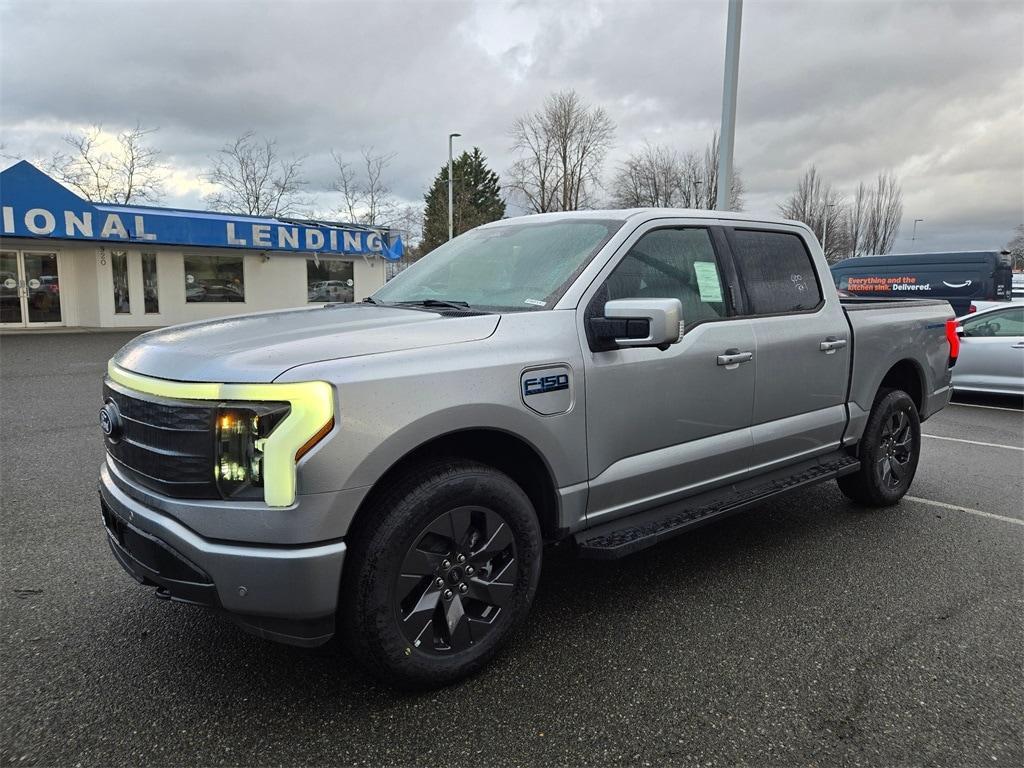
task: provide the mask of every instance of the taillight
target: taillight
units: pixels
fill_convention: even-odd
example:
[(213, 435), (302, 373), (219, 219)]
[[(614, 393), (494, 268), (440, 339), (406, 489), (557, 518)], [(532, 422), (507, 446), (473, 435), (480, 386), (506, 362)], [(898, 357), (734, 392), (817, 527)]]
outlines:
[(958, 324), (955, 319), (946, 320), (945, 328), (946, 338), (949, 345), (949, 367), (953, 367), (957, 360), (960, 348), (960, 339), (957, 332)]
[(977, 312), (977, 308), (973, 303), (969, 305), (968, 314)]

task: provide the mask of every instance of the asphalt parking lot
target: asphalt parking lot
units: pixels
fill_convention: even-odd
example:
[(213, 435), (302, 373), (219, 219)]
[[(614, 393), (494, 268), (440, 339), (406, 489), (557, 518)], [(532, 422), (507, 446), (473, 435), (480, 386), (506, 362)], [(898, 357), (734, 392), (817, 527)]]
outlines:
[(612, 564), (576, 560), (569, 551), (550, 550), (528, 629), (489, 670), (453, 688), (417, 695), (392, 693), (354, 669), (343, 652), (306, 651), (259, 641), (213, 613), (157, 600), (120, 570), (104, 542), (95, 487), (103, 450), (96, 421), (104, 363), (129, 334), (64, 334), (0, 337), (0, 525), (2, 645), (0, 765), (253, 765), (257, 764), (460, 765), (648, 764), (1020, 766), (1024, 761), (1024, 421), (1019, 401), (976, 399), (953, 406), (926, 423), (923, 456), (910, 497), (893, 510), (863, 511), (853, 508), (832, 484), (816, 487)]

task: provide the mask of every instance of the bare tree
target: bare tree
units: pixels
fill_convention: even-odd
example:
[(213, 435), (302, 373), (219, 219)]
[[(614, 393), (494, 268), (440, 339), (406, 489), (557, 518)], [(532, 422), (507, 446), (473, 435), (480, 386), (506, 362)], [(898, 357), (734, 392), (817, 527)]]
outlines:
[(332, 149), (331, 154), (339, 171), (332, 186), (334, 190), (342, 193), (342, 204), (338, 211), (350, 222), (371, 225), (388, 224), (396, 215), (397, 204), (385, 177), (386, 170), (396, 155), (392, 153), (375, 154), (373, 146), (361, 148), (361, 161), (359, 170)]
[(811, 164), (798, 184), (797, 190), (779, 206), (780, 213), (787, 218), (801, 221), (810, 227), (820, 242), (824, 241), (824, 250), (826, 258), (830, 263), (840, 260), (847, 255), (846, 229), (843, 225), (846, 217), (845, 205), (841, 196), (832, 186), (821, 177), (815, 166)]
[[(695, 202), (693, 207), (711, 210), (717, 207), (719, 139), (717, 131), (712, 136), (711, 140), (704, 150), (700, 167), (700, 180)], [(738, 169), (734, 169), (729, 198), (729, 210), (736, 211), (742, 211), (743, 184), (741, 175)]]
[(891, 250), (900, 229), (903, 210), (901, 185), (893, 172), (883, 172), (878, 175), (875, 187), (870, 193), (865, 222), (864, 253), (873, 254), (886, 254)]
[(133, 128), (124, 130), (111, 139), (105, 137), (101, 126), (97, 125), (80, 132), (67, 134), (62, 138), (69, 150), (56, 152), (44, 165), (50, 175), (73, 189), (89, 201), (125, 204), (136, 202), (154, 203), (161, 201), (166, 173), (159, 160), (160, 152), (148, 144), (148, 138), (157, 128), (144, 128), (138, 124)]
[(511, 181), (508, 187), (521, 196), (527, 207), (535, 212), (578, 210), (591, 204), (595, 187), (599, 186), (603, 161), (614, 140), (615, 126), (602, 107), (587, 105), (575, 91), (570, 90), (550, 94), (539, 111), (518, 118), (512, 125), (513, 151), (519, 155), (509, 172)]
[(211, 160), (213, 166), (204, 173), (204, 179), (218, 187), (217, 191), (207, 197), (205, 201), (209, 209), (263, 216), (277, 216), (295, 214), (306, 204), (300, 194), (306, 182), (302, 175), (303, 156), (294, 156), (287, 160), (279, 154), (276, 139), (258, 139), (253, 131), (249, 131), (221, 148)]
[(865, 236), (866, 225), (871, 194), (864, 182), (859, 182), (852, 199), (846, 209), (844, 219), (846, 250), (845, 256), (858, 256), (864, 253)]
[(1012, 267), (1015, 271), (1024, 269), (1024, 224), (1016, 226), (1014, 235), (1006, 245), (1005, 248), (1010, 254), (1012, 258)]
[[(714, 209), (717, 198), (717, 133), (702, 153), (692, 152), (681, 154), (667, 147), (646, 143), (643, 149), (630, 155), (614, 177), (612, 187), (613, 203), (619, 207), (673, 207)], [(742, 183), (740, 173), (735, 172), (732, 185), (731, 210), (742, 209)]]
[(612, 195), (615, 206), (624, 208), (641, 207), (678, 207), (682, 205), (683, 189), (685, 185), (685, 158), (667, 147), (646, 143), (642, 149), (630, 155), (617, 172), (612, 183)]

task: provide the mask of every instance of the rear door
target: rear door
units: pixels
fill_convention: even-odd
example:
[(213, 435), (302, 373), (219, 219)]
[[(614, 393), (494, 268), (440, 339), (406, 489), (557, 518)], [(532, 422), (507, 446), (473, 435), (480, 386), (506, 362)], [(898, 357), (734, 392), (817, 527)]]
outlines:
[(851, 328), (830, 283), (826, 302), (824, 284), (831, 276), (818, 273), (808, 245), (797, 229), (784, 230), (731, 227), (725, 231), (742, 287), (743, 314), (753, 320), (756, 352), (752, 438), (752, 469), (764, 469), (808, 458), (839, 446), (846, 423), (846, 400), (851, 358)]

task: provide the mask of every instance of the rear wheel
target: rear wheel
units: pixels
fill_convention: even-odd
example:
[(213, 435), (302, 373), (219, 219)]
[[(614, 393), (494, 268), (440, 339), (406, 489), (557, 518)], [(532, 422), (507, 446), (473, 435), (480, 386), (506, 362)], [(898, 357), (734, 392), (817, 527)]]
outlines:
[(473, 462), (459, 461), (428, 465), (411, 474), (366, 511), (366, 516), (351, 540), (342, 589), (341, 620), (345, 623), (349, 644), (358, 657), (384, 681), (404, 688), (444, 685), (475, 672), (491, 660), (528, 612), (539, 578), (542, 549), (541, 531), (530, 500), (516, 483), (495, 468)]
[(896, 504), (907, 492), (913, 480), (919, 459), (921, 442), (920, 421), (916, 407), (909, 395), (901, 390), (889, 390), (879, 393), (871, 412), (859, 448), (861, 466), (858, 472), (838, 479), (838, 483), (842, 492), (854, 501), (864, 505), (880, 507)]

